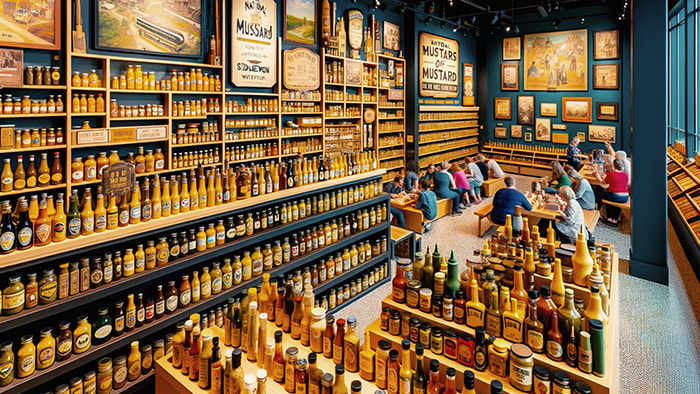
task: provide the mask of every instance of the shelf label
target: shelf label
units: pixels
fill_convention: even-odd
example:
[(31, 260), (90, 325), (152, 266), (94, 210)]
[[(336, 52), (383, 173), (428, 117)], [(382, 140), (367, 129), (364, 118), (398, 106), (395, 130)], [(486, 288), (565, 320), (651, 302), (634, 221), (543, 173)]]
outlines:
[(426, 97), (453, 98), (458, 97), (459, 87), (459, 45), (457, 41), (423, 32), (419, 36), (420, 48), (420, 95)]
[(102, 179), (103, 193), (107, 196), (119, 196), (127, 194), (133, 187), (135, 183), (135, 165), (121, 161), (119, 163), (103, 168)]
[(315, 90), (319, 88), (320, 84), (320, 56), (308, 49), (304, 48), (297, 48), (293, 50), (284, 50), (283, 83), (286, 88), (292, 90)]
[(388, 94), (388, 100), (403, 100), (404, 98), (404, 90), (400, 89), (389, 89)]
[(147, 127), (140, 127), (136, 128), (136, 140), (147, 140), (162, 139), (167, 137), (167, 132), (168, 126), (149, 126)]
[(85, 144), (108, 143), (110, 140), (110, 134), (109, 130), (105, 129), (91, 129), (83, 131), (77, 131), (77, 144), (80, 145)]
[(277, 47), (278, 43), (277, 32), (277, 17), (276, 2), (272, 0), (258, 0), (254, 1), (234, 1), (233, 4), (231, 25), (232, 29), (232, 53), (231, 58), (236, 60), (231, 63), (232, 81), (234, 85), (242, 87), (273, 87), (277, 82)]
[(115, 128), (111, 129), (111, 142), (121, 143), (126, 142), (132, 142), (136, 141), (136, 129), (132, 127), (128, 127), (124, 128)]

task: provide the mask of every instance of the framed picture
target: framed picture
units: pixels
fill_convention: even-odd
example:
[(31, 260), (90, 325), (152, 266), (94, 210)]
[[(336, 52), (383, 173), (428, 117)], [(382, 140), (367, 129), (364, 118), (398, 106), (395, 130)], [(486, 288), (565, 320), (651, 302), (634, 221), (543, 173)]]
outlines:
[(524, 136), (525, 143), (526, 142), (532, 142), (532, 133), (528, 132), (526, 132)]
[(149, 54), (188, 57), (199, 57), (202, 53), (201, 0), (191, 0), (186, 7), (177, 2), (164, 2), (160, 0), (145, 0), (131, 3), (134, 7), (129, 7), (121, 5), (116, 6), (111, 0), (99, 0), (94, 7), (95, 11), (94, 26), (95, 45), (97, 49)]
[(529, 95), (527, 96), (517, 96), (517, 123), (523, 125), (528, 125), (535, 126), (535, 97)]
[(474, 69), (473, 64), (466, 63), (462, 63), (463, 70), (462, 103), (463, 106), (473, 106), (475, 102), (474, 91)]
[(592, 119), (591, 109), (592, 103), (592, 99), (589, 97), (562, 97), (562, 121), (569, 122), (590, 123)]
[(362, 77), (363, 65), (361, 61), (347, 59), (345, 63), (345, 83), (348, 85), (362, 85)]
[(536, 121), (535, 132), (535, 136), (537, 141), (551, 141), (551, 120), (547, 118), (537, 118)]
[(496, 127), (494, 130), (495, 139), (496, 138), (500, 138), (504, 139), (507, 138), (507, 129), (504, 127)]
[(503, 38), (503, 60), (521, 60), (521, 37), (510, 37), (508, 38)]
[(525, 35), (523, 62), (524, 74), (524, 90), (555, 91), (588, 91), (588, 85), (587, 75), (588, 63), (587, 29), (548, 32)]
[(510, 137), (513, 138), (522, 138), (522, 126), (520, 125), (511, 125), (510, 130)]
[(555, 130), (565, 130), (567, 129), (567, 125), (565, 124), (552, 124), (552, 129)]
[(606, 142), (615, 143), (616, 135), (616, 126), (588, 125), (588, 132), (589, 142)]
[(593, 73), (594, 77), (593, 88), (596, 89), (610, 89), (614, 90), (619, 89), (619, 64), (597, 64), (593, 66)]
[[(272, 87), (277, 83), (278, 43), (277, 31), (278, 19), (277, 4), (275, 0), (255, 0), (254, 2), (236, 1), (227, 3), (232, 5), (230, 26), (240, 26), (249, 28), (231, 29), (229, 46), (231, 50), (230, 58), (236, 60), (230, 62), (230, 79), (235, 86), (242, 87)], [(251, 23), (263, 26), (271, 30), (262, 35), (260, 29), (250, 27)]]
[(501, 63), (501, 90), (508, 91), (519, 91), (519, 63)]
[(617, 121), (619, 120), (618, 107), (618, 103), (612, 102), (597, 102), (597, 120), (604, 120)]
[(284, 33), (283, 40), (311, 46), (316, 46), (316, 0), (285, 0), (284, 9)]
[(580, 142), (586, 142), (586, 133), (584, 132), (578, 132), (577, 135), (578, 139), (579, 137)]
[(602, 60), (619, 59), (619, 30), (615, 29), (614, 30), (598, 31), (594, 32), (594, 60)]
[(383, 45), (384, 49), (395, 51), (400, 51), (400, 28), (398, 25), (391, 23), (385, 20), (383, 23), (384, 32), (383, 30)]
[(511, 97), (495, 97), (494, 100), (494, 118), (497, 119), (512, 120), (512, 114)]
[(23, 50), (0, 48), (0, 88), (7, 87), (23, 87)]
[(566, 133), (553, 133), (552, 136), (552, 143), (559, 144), (568, 144), (569, 142), (569, 135)]
[(387, 72), (388, 76), (393, 78), (395, 75), (395, 64), (394, 60), (388, 60), (387, 65)]
[(46, 0), (42, 1), (3, 1), (3, 18), (0, 18), (0, 46), (20, 48), (27, 48), (57, 50), (61, 48), (61, 12), (63, 8), (60, 0)]
[(543, 116), (552, 117), (556, 117), (557, 115), (557, 103), (541, 103), (540, 106), (540, 115)]

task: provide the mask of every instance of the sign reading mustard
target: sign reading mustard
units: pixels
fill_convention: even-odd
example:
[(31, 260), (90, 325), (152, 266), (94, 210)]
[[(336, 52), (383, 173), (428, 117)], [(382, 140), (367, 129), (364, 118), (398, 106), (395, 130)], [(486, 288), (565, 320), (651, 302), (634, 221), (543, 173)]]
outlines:
[(232, 28), (232, 53), (231, 72), (233, 85), (243, 87), (273, 87), (277, 82), (277, 19), (276, 2), (272, 0), (242, 0), (233, 2), (231, 30)]
[(284, 50), (284, 60), (283, 81), (285, 88), (292, 90), (315, 90), (319, 88), (320, 84), (320, 56), (308, 49), (304, 48), (296, 48), (295, 50)]
[(419, 92), (421, 96), (428, 97), (453, 98), (458, 97), (459, 91), (459, 45), (457, 41), (448, 39), (424, 32), (420, 34), (420, 87)]

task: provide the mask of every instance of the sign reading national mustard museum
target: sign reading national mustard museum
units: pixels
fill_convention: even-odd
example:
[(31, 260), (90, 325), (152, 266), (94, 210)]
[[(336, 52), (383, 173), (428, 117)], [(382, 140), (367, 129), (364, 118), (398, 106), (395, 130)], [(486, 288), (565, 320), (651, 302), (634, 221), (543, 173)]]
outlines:
[(273, 87), (277, 82), (277, 14), (275, 0), (234, 0), (233, 4), (231, 29), (232, 33), (231, 75), (233, 84), (240, 87)]
[(419, 92), (421, 96), (428, 97), (450, 98), (458, 97), (459, 89), (459, 45), (457, 41), (448, 39), (424, 32), (420, 34), (420, 85)]

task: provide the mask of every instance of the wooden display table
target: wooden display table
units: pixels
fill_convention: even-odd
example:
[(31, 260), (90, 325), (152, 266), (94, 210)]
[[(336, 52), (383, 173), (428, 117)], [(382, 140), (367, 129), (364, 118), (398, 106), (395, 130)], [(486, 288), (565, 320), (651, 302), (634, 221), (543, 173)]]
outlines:
[[(619, 295), (617, 289), (619, 255), (614, 253), (611, 270), (610, 289), (610, 311), (609, 322), (605, 329), (605, 375), (601, 377), (585, 373), (562, 362), (553, 361), (544, 354), (534, 354), (535, 365), (540, 365), (548, 369), (551, 373), (556, 370), (562, 370), (568, 375), (572, 381), (583, 381), (589, 385), (593, 394), (606, 394), (619, 392), (619, 349), (620, 345), (619, 328)], [(465, 366), (443, 355), (437, 355), (426, 349), (424, 356), (424, 365), (428, 365), (430, 360), (437, 359), (440, 363), (440, 375), (443, 382), (445, 373), (447, 368), (454, 368), (457, 372), (457, 391), (461, 391), (463, 380), (463, 371), (468, 369), (475, 373), (475, 387), (477, 392), (489, 392), (490, 380), (497, 379), (503, 383), (505, 393), (522, 393), (510, 384), (507, 378), (500, 378), (493, 375), (487, 370), (483, 372)], [(458, 334), (463, 333), (475, 334), (474, 330), (468, 326), (449, 321), (393, 301), (390, 295), (382, 301), (383, 307), (391, 308), (418, 318), (423, 322), (427, 322), (434, 326), (454, 329)], [(385, 339), (390, 341), (393, 349), (400, 350), (402, 337), (392, 335), (380, 329), (380, 321), (376, 320), (368, 327), (372, 347), (376, 348), (379, 340)], [(586, 288), (573, 284), (564, 283), (566, 288), (573, 288), (576, 297), (582, 297), (586, 306), (589, 298), (590, 291)], [(552, 278), (535, 275), (537, 287), (544, 284), (549, 285)], [(415, 359), (415, 353), (411, 356)]]
[[(391, 206), (399, 209), (403, 212), (407, 229), (411, 230), (418, 234), (423, 234), (423, 224), (425, 218), (421, 210), (415, 208), (415, 201), (407, 203), (395, 201), (392, 198)], [(452, 199), (437, 198), (437, 215), (432, 221), (438, 220), (440, 218), (449, 215), (452, 211)]]
[(604, 182), (599, 181), (595, 174), (592, 164), (587, 163), (580, 169), (579, 173), (593, 186), (601, 186), (605, 184)]
[[(167, 355), (156, 361), (155, 385), (157, 394), (183, 394), (196, 393), (207, 394), (209, 390), (201, 389), (197, 382), (193, 382), (178, 369), (174, 368), (171, 363), (172, 355)], [(302, 345), (300, 341), (292, 339), (290, 334), (284, 333), (283, 338), (283, 350), (293, 346), (299, 349), (298, 358), (309, 358), (310, 348)], [(361, 379), (359, 374), (345, 371), (345, 382), (349, 390), (351, 382), (355, 380), (362, 380), (363, 392), (368, 393), (374, 392), (377, 388), (375, 384)], [(317, 366), (325, 372), (330, 373), (335, 377), (335, 364), (320, 353), (317, 359)], [(287, 394), (283, 386), (274, 381), (268, 371), (268, 377), (266, 385), (267, 393), (280, 394)], [(245, 374), (255, 374), (259, 368), (256, 364), (247, 360), (244, 351), (241, 364)], [(225, 354), (227, 349), (233, 349), (223, 345), (224, 332), (221, 328), (213, 327), (214, 335), (219, 337), (222, 360), (225, 367)], [(279, 329), (274, 323), (268, 321), (268, 338), (274, 338), (274, 332)]]

